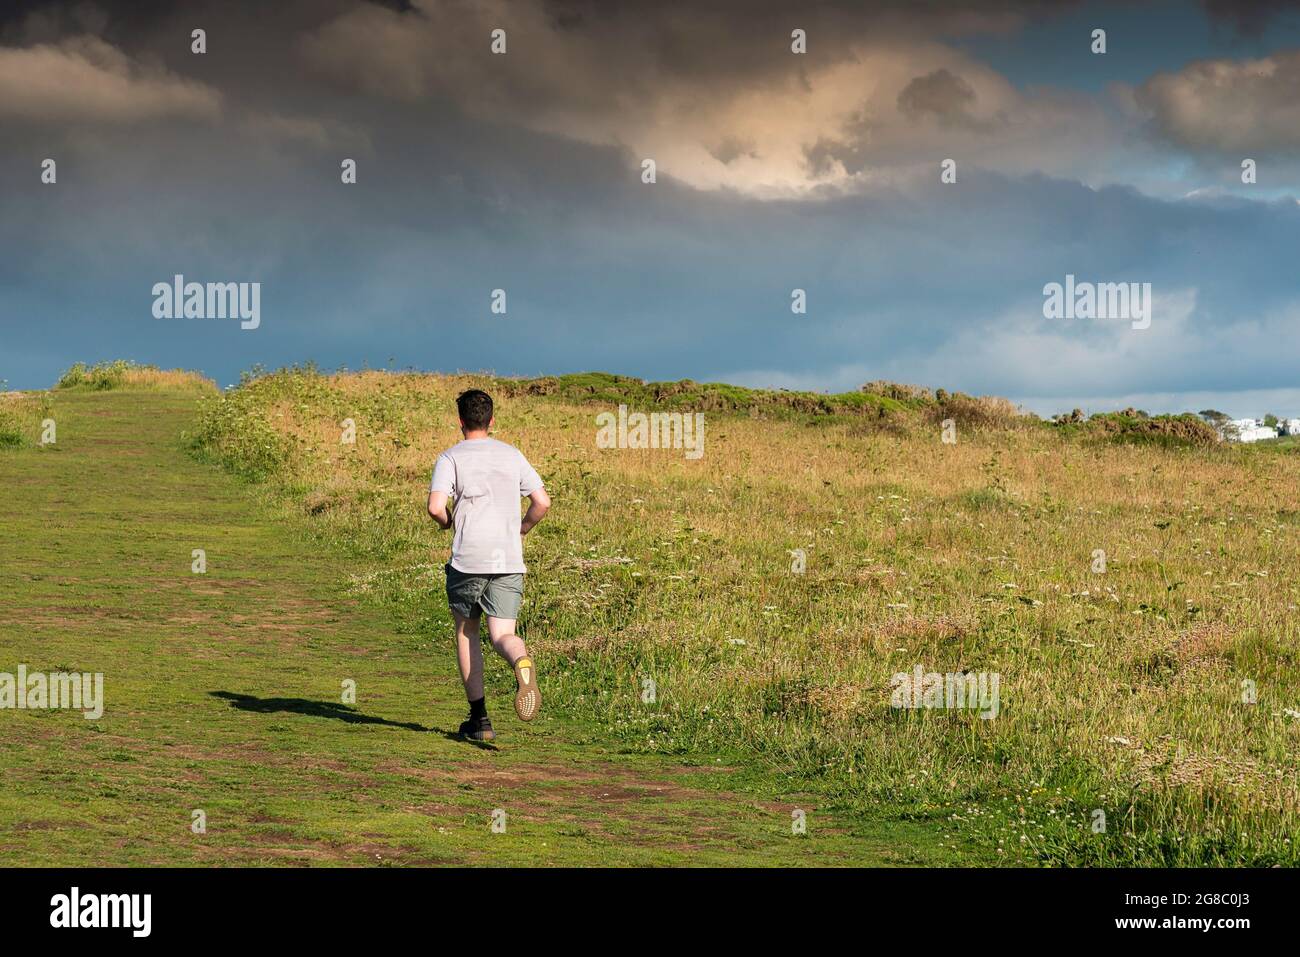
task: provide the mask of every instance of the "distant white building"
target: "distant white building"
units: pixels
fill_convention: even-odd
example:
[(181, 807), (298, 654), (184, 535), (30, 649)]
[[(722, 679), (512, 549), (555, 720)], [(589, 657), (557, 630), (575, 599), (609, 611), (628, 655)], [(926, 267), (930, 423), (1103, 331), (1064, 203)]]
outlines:
[(1289, 436), (1295, 436), (1300, 435), (1300, 418), (1289, 418), (1280, 422), (1280, 430), (1281, 434)]
[[(1279, 429), (1263, 425), (1260, 420), (1250, 419), (1230, 420), (1223, 428), (1224, 438), (1230, 441), (1250, 443), (1265, 439), (1278, 438)], [(1296, 422), (1300, 433), (1300, 420), (1287, 420)]]

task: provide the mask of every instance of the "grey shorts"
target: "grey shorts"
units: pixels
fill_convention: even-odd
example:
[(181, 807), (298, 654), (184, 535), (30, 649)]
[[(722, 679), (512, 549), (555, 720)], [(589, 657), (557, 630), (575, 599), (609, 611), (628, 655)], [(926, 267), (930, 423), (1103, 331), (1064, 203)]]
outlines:
[(472, 574), (461, 572), (448, 563), (445, 567), (447, 597), (450, 608), (462, 617), (478, 618), (483, 611), (492, 618), (517, 619), (522, 603), (524, 577), (523, 573), (503, 574)]

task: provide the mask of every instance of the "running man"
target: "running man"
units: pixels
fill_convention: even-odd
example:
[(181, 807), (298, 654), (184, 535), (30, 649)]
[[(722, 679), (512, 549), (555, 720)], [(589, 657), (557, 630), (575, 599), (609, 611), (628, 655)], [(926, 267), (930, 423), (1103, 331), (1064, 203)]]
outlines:
[[(517, 448), (489, 437), (488, 432), (495, 423), (492, 398), (484, 391), (473, 389), (459, 395), (457, 405), (463, 440), (438, 456), (434, 466), (427, 511), (443, 530), (454, 527), (451, 561), (445, 566), (447, 599), (455, 621), (458, 663), (470, 710), (469, 718), (459, 726), (461, 735), (475, 741), (491, 741), (495, 735), (486, 709), (479, 621), (486, 614), (488, 636), (495, 650), (514, 668), (517, 685), (515, 709), (520, 720), (532, 721), (541, 707), (535, 666), (523, 641), (514, 632), (522, 601), (524, 577), (522, 538), (540, 522), (551, 506), (540, 476)], [(531, 502), (521, 521), (519, 499), (526, 496)]]

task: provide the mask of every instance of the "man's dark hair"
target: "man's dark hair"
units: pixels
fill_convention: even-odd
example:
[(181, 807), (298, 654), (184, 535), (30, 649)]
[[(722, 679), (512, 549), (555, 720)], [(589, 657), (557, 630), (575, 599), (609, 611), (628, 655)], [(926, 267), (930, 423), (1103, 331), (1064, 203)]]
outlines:
[(486, 430), (489, 426), (493, 416), (493, 400), (486, 392), (476, 389), (472, 389), (461, 394), (457, 399), (458, 414), (466, 430)]

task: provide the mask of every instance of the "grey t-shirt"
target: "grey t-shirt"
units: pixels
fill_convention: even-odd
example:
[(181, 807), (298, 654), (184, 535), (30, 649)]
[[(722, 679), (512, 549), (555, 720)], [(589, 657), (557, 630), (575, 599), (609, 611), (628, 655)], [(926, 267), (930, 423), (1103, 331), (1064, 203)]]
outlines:
[(430, 491), (446, 492), (454, 504), (451, 566), (460, 571), (469, 574), (508, 574), (525, 572), (520, 533), (521, 522), (520, 499), (544, 487), (541, 478), (518, 449), (492, 438), (464, 440), (442, 453), (435, 461)]

